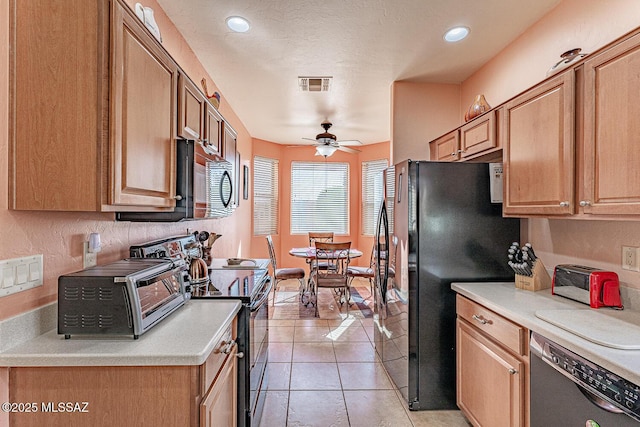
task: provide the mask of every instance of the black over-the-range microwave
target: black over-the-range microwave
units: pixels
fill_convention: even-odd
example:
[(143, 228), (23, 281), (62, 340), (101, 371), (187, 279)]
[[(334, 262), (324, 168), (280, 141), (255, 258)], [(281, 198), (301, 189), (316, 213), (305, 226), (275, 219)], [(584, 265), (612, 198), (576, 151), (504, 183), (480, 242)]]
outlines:
[(233, 165), (201, 142), (181, 139), (177, 141), (176, 190), (176, 205), (174, 211), (136, 212), (116, 212), (116, 219), (122, 221), (155, 222), (172, 222), (195, 219), (219, 218), (231, 215), (235, 207), (233, 203)]

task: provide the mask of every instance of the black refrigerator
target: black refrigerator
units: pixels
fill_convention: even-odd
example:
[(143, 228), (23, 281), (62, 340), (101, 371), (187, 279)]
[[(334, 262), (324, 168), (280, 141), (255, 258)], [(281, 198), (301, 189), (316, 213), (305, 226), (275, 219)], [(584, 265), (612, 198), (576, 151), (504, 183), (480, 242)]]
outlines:
[(452, 163), (408, 160), (385, 170), (384, 198), (378, 217), (375, 258), (377, 263), (375, 285), (374, 334), (375, 348), (391, 378), (406, 400), (411, 410), (443, 410), (456, 408), (455, 324), (455, 293), (451, 288), (451, 282), (514, 281), (514, 272), (508, 267), (507, 251), (512, 242), (520, 240), (520, 219), (502, 217), (501, 202), (492, 202), (490, 187), (490, 172), (495, 182), (495, 172), (489, 163)]

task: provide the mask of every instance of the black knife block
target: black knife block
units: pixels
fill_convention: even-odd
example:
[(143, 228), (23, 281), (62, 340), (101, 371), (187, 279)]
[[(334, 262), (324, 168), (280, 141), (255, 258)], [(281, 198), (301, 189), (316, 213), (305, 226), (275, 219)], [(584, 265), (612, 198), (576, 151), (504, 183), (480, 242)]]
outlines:
[(515, 284), (516, 288), (532, 291), (537, 291), (550, 288), (551, 286), (551, 278), (544, 265), (540, 259), (537, 259), (534, 263), (532, 277), (515, 274)]

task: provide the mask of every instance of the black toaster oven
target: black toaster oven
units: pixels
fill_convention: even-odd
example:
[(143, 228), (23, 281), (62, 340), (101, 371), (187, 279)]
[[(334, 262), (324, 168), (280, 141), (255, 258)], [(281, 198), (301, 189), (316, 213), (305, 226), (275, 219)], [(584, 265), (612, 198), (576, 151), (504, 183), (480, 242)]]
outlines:
[(58, 332), (68, 338), (75, 334), (106, 335), (131, 335), (136, 339), (186, 302), (191, 297), (187, 290), (188, 281), (186, 281), (187, 267), (184, 261), (179, 262), (163, 259), (126, 259), (106, 265), (94, 267), (73, 273), (60, 276), (58, 282)]

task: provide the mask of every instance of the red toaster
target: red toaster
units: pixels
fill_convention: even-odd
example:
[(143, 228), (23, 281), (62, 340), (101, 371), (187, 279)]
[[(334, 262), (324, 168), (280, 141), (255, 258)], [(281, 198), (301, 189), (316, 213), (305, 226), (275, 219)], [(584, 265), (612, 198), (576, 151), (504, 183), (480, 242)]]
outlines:
[(552, 287), (552, 294), (569, 298), (589, 305), (593, 308), (610, 307), (618, 309), (623, 309), (620, 293), (618, 276), (615, 272), (607, 271), (585, 266), (565, 264), (555, 266)]

